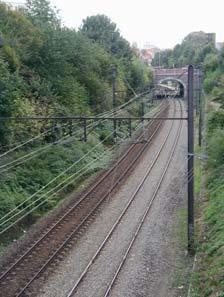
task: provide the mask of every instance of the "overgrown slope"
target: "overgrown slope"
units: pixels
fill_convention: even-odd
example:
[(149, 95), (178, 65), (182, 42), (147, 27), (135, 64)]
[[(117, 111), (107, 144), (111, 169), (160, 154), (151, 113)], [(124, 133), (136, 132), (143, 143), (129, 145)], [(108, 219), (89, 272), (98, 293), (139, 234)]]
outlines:
[[(78, 115), (90, 115), (107, 111), (112, 109), (112, 70), (116, 68), (116, 104), (119, 105), (129, 100), (133, 95), (133, 87), (136, 92), (142, 92), (148, 87), (152, 79), (151, 69), (140, 61), (132, 51), (130, 45), (121, 35), (116, 25), (107, 16), (97, 16), (91, 17), (91, 22), (95, 35), (104, 32), (105, 36), (117, 36), (110, 40), (110, 48), (107, 40), (92, 39), (84, 28), (89, 19), (83, 21), (82, 29), (77, 31), (63, 26), (60, 18), (56, 10), (52, 8), (47, 0), (27, 0), (26, 6), (16, 9), (0, 1), (0, 36), (5, 45), (0, 49), (0, 117), (37, 116)], [(23, 222), (25, 227), (57, 204), (64, 195), (78, 186), (81, 180), (96, 172), (107, 165), (111, 157), (112, 133), (112, 124), (106, 123), (89, 123), (87, 144), (79, 141), (83, 138), (83, 123), (52, 121), (10, 121), (0, 122), (0, 177), (1, 181), (0, 198), (0, 231), (25, 214), (29, 214)], [(61, 191), (53, 190), (57, 185), (69, 180), (71, 177), (71, 183)], [(76, 178), (75, 174), (81, 172), (83, 177)], [(104, 19), (104, 27), (98, 20)], [(33, 207), (34, 211), (30, 212)]]

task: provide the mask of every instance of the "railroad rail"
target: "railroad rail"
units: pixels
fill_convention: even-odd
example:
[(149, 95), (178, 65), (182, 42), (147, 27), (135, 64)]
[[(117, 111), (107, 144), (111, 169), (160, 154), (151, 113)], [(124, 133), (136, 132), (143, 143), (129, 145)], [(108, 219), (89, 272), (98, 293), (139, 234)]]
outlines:
[[(103, 250), (113, 234), (121, 222), (130, 207), (135, 199), (136, 199), (139, 192), (154, 167), (166, 144), (173, 128), (174, 120), (170, 127), (169, 131), (159, 149), (157, 153), (152, 162), (147, 169), (146, 172), (141, 180), (139, 185), (131, 196), (120, 215), (107, 234), (105, 238), (93, 256), (88, 263), (80, 276), (70, 291), (65, 297), (70, 297), (74, 296), (76, 291), (77, 291), (79, 286), (84, 279), (88, 273), (93, 264), (97, 259)], [(139, 223), (132, 237), (122, 258), (120, 263), (117, 268), (114, 275), (103, 296), (106, 297), (109, 295), (121, 270), (136, 239), (153, 203), (160, 188), (165, 176), (170, 164), (175, 151), (175, 149), (179, 139), (182, 127), (182, 121), (178, 128), (178, 129), (172, 148), (163, 172), (154, 192), (144, 213), (141, 218)], [(182, 116), (182, 106), (180, 102), (181, 114)], [(174, 114), (176, 112), (174, 109)]]
[[(132, 144), (124, 155), (116, 162), (114, 166), (110, 169), (85, 193), (83, 197), (70, 208), (55, 222), (24, 252), (16, 258), (15, 262), (11, 263), (0, 276), (1, 295), (9, 297), (14, 296), (18, 297), (23, 296), (30, 286), (52, 262), (56, 261), (71, 245), (74, 245), (91, 219), (93, 219), (100, 207), (107, 199), (114, 190), (118, 188), (121, 182), (125, 180), (132, 170), (137, 162), (141, 157), (151, 141), (159, 130), (163, 122), (153, 120), (150, 124), (148, 128), (151, 134), (149, 138), (146, 142), (140, 141)], [(157, 113), (157, 117), (164, 117), (168, 110), (168, 105), (164, 106), (165, 102), (161, 107), (161, 111)], [(112, 187), (109, 186), (111, 175), (115, 181)], [(141, 135), (138, 139), (139, 141), (145, 136)]]
[[(158, 193), (164, 179), (168, 170), (174, 154), (176, 149), (177, 144), (179, 140), (182, 128), (183, 122), (180, 122), (176, 136), (172, 147), (171, 152), (163, 172), (151, 199), (136, 229), (136, 231), (133, 235), (133, 236), (119, 265), (117, 269), (111, 282), (107, 288), (105, 293), (102, 297), (108, 297), (111, 291), (114, 286), (120, 272), (123, 266), (127, 259), (130, 252), (145, 221), (155, 199)], [(143, 179), (141, 184), (140, 184), (139, 188), (141, 188), (149, 173), (147, 172)]]

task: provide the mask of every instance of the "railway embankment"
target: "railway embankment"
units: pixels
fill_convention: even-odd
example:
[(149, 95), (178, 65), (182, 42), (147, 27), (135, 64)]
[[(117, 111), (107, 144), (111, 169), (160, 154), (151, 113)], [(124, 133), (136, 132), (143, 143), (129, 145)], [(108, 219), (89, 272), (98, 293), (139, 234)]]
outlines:
[(216, 108), (209, 101), (206, 116), (205, 143), (199, 153), (202, 157), (201, 160), (196, 162), (196, 193), (197, 197), (196, 212), (196, 252), (194, 270), (192, 277), (192, 284), (188, 295), (192, 297), (209, 296), (224, 296), (224, 160), (223, 156), (224, 148), (224, 110), (220, 108)]

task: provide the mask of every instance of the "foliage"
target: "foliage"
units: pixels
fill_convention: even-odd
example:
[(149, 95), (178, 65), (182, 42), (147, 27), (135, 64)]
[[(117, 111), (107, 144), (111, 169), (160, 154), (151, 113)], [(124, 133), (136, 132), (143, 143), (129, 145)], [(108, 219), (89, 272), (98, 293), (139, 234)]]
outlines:
[[(141, 65), (137, 57), (132, 58), (133, 54), (128, 42), (121, 36), (115, 24), (107, 16), (95, 16), (87, 18), (83, 23), (82, 29), (78, 32), (62, 26), (60, 18), (56, 9), (51, 7), (48, 0), (28, 0), (25, 9), (14, 10), (5, 4), (0, 3), (0, 29), (5, 45), (1, 50), (1, 66), (7, 68), (1, 72), (8, 77), (2, 88), (10, 92), (6, 104), (8, 112), (2, 107), (0, 111), (1, 115), (44, 115), (49, 116), (57, 114), (61, 115), (71, 114), (75, 115), (99, 112), (110, 109), (112, 105), (112, 83), (111, 72), (114, 64), (117, 68), (117, 104), (123, 103), (125, 99), (131, 92), (127, 92), (128, 87), (126, 81), (127, 77), (133, 88), (140, 92), (151, 81), (150, 70), (145, 66)], [(17, 139), (7, 139), (12, 143)]]
[(39, 26), (51, 25), (52, 26), (57, 27), (61, 25), (60, 19), (58, 15), (58, 11), (56, 11), (54, 7), (53, 9), (50, 4), (50, 1), (44, 0), (27, 0), (26, 2), (26, 6), (28, 10), (28, 14), (32, 21)]
[(223, 48), (220, 53), (212, 54), (213, 55), (208, 55), (205, 60), (204, 67), (205, 76), (204, 85), (205, 91), (211, 96), (211, 100), (215, 101), (219, 103), (220, 103), (222, 108), (224, 107), (224, 48)]
[(135, 56), (134, 56), (131, 61), (130, 72), (130, 76), (129, 81), (133, 88), (136, 92), (140, 92), (140, 91), (145, 89), (149, 84), (150, 81), (152, 81), (152, 73), (149, 67), (148, 67)]
[[(147, 66), (142, 64), (132, 51), (128, 42), (121, 36), (117, 27), (110, 19), (105, 16), (88, 17), (84, 22), (82, 28), (78, 31), (63, 26), (57, 10), (51, 7), (49, 0), (27, 0), (26, 6), (15, 10), (11, 6), (0, 2), (0, 39), (4, 41), (4, 45), (0, 50), (0, 116), (45, 116), (49, 117), (57, 115), (89, 115), (103, 112), (112, 108), (112, 68), (116, 67), (117, 71), (116, 82), (116, 105), (122, 104), (134, 94), (129, 90), (133, 88), (140, 93), (152, 80), (151, 71)], [(108, 133), (112, 126), (97, 131), (94, 137), (90, 130), (88, 143), (74, 142), (68, 137), (67, 142), (58, 143), (56, 139), (69, 134), (67, 127), (59, 128), (64, 124), (51, 121), (39, 121), (31, 122), (9, 121), (1, 124), (0, 129), (0, 156), (0, 166), (14, 161), (38, 150), (43, 149), (40, 153), (21, 163), (5, 171), (4, 167), (0, 167), (0, 177), (2, 184), (0, 192), (0, 216), (3, 216), (58, 175), (90, 150), (101, 141), (105, 141), (104, 145), (99, 145), (93, 153), (60, 178), (54, 185), (65, 180), (71, 174), (80, 170), (86, 165), (90, 163), (89, 170), (83, 177), (91, 175), (108, 164), (111, 154), (107, 147), (114, 142)], [(79, 179), (59, 194), (50, 199), (31, 215), (23, 226), (28, 225), (57, 204), (69, 192), (77, 188), (82, 179)], [(32, 138), (40, 138), (4, 156), (7, 150)], [(80, 130), (80, 124), (69, 123), (75, 132)], [(95, 164), (91, 162), (102, 156)], [(47, 130), (51, 130), (50, 134), (45, 134)]]
[(209, 114), (208, 121), (208, 132), (211, 137), (212, 137), (213, 133), (215, 133), (215, 130), (219, 129), (221, 130), (223, 129), (224, 131), (224, 113), (221, 111), (215, 111), (217, 112), (212, 112)]
[(223, 201), (224, 186), (223, 188), (224, 180), (224, 113), (222, 108), (224, 103), (224, 93), (223, 89), (224, 85), (224, 48), (220, 53), (214, 52), (206, 55), (203, 66), (204, 74), (204, 89), (209, 95), (209, 99), (221, 103), (219, 111), (208, 110), (207, 129), (206, 140), (207, 144), (206, 149), (208, 157), (205, 168), (205, 173), (207, 178), (206, 183), (206, 200), (203, 215), (203, 224), (207, 227), (203, 227), (206, 231), (201, 239), (197, 257), (197, 261), (196, 270), (193, 276), (193, 289), (192, 296), (196, 297), (203, 296), (224, 296), (223, 268), (224, 266), (224, 226), (223, 221), (224, 205)]
[(206, 33), (199, 31), (201, 32), (194, 32), (185, 37), (182, 43), (175, 46), (173, 50), (168, 49), (160, 52), (156, 53), (155, 57), (152, 63), (153, 66), (161, 66), (165, 68), (182, 67), (191, 64), (200, 66), (204, 61), (205, 57), (209, 54), (216, 52), (214, 44), (210, 41), (209, 41)]
[[(215, 131), (214, 129), (208, 140), (208, 150), (207, 148), (208, 154), (208, 166), (211, 168), (215, 168), (221, 165), (222, 164), (224, 164), (224, 130), (220, 129), (216, 129)], [(224, 116), (222, 114), (222, 122), (223, 120)], [(223, 121), (221, 124), (222, 127), (223, 123)]]
[(129, 59), (132, 57), (132, 53), (130, 45), (120, 34), (119, 30), (117, 28), (116, 24), (111, 21), (107, 16), (103, 15), (98, 15), (94, 16), (88, 17), (83, 21), (80, 31), (85, 35), (92, 40), (93, 40), (101, 45), (109, 52), (114, 56), (118, 58)]
[[(223, 268), (224, 266), (224, 226), (223, 221), (224, 205), (223, 201), (224, 186), (224, 113), (222, 108), (224, 107), (224, 48), (220, 52), (216, 51), (213, 41), (208, 40), (208, 35), (202, 32), (193, 32), (186, 37), (181, 44), (176, 45), (173, 50), (167, 50), (157, 53), (153, 61), (153, 66), (160, 66), (169, 68), (174, 67), (181, 67), (192, 64), (203, 69), (204, 80), (203, 83), (205, 92), (209, 95), (210, 100), (220, 103), (220, 110), (216, 111), (212, 111), (208, 110), (206, 141), (206, 152), (208, 157), (205, 168), (205, 173), (207, 177), (206, 186), (207, 193), (206, 194), (207, 200), (203, 209), (203, 229), (206, 229), (206, 233), (203, 232), (203, 238), (200, 238), (200, 243), (197, 256), (196, 270), (193, 275), (193, 283), (191, 295), (195, 297), (206, 296), (224, 296)], [(200, 191), (198, 181), (200, 174), (200, 164), (196, 169), (196, 192)], [(201, 203), (198, 207), (202, 208)]]
[[(70, 143), (62, 145), (60, 144), (52, 146), (43, 153), (30, 161), (25, 163), (21, 166), (16, 167), (11, 171), (0, 175), (1, 180), (3, 183), (0, 194), (1, 199), (0, 210), (0, 215), (1, 217), (6, 213), (25, 200), (25, 199), (33, 194), (52, 180), (67, 168), (79, 160), (94, 146), (98, 143), (98, 139), (92, 136), (89, 139), (88, 143), (74, 141)], [(70, 170), (61, 177), (60, 182), (67, 179), (70, 175), (84, 167), (87, 164), (98, 158), (101, 160), (94, 162), (92, 166), (89, 166), (88, 172), (83, 176), (85, 177), (106, 166), (111, 154), (103, 145), (99, 145), (97, 151), (93, 151), (88, 157), (79, 162)], [(50, 199), (29, 216), (34, 217), (40, 213), (45, 211), (51, 208), (52, 199)], [(61, 200), (66, 192), (65, 190), (53, 197), (54, 204)], [(70, 191), (77, 187), (78, 183), (83, 179), (79, 178), (76, 182), (72, 182), (69, 188)], [(15, 158), (24, 154), (20, 152), (13, 157)], [(58, 179), (56, 182), (51, 185), (51, 188), (59, 183)], [(40, 194), (48, 192), (49, 188), (48, 188)], [(99, 156), (103, 156), (100, 159)], [(39, 195), (35, 199), (41, 196)]]
[[(206, 166), (207, 176), (207, 181), (206, 185), (207, 193), (207, 198), (206, 207), (204, 207), (204, 224), (206, 224), (206, 233), (204, 233), (200, 243), (199, 250), (197, 256), (197, 261), (196, 270), (193, 276), (193, 290), (192, 295), (193, 297), (208, 296), (224, 296), (223, 268), (224, 266), (224, 226), (223, 221), (224, 205), (223, 201), (224, 181), (224, 128), (213, 130), (213, 132), (208, 134), (208, 141), (207, 146), (208, 158)], [(216, 122), (210, 122), (213, 128)], [(218, 122), (216, 127), (219, 127)]]
[(41, 47), (43, 42), (40, 30), (32, 24), (32, 22), (23, 14), (18, 11), (9, 9), (9, 7), (1, 2), (0, 5), (0, 31), (2, 36), (4, 40), (5, 45), (3, 49), (3, 55), (7, 61), (10, 67), (14, 70), (19, 68), (23, 62), (28, 63), (32, 63), (36, 58), (38, 51)]

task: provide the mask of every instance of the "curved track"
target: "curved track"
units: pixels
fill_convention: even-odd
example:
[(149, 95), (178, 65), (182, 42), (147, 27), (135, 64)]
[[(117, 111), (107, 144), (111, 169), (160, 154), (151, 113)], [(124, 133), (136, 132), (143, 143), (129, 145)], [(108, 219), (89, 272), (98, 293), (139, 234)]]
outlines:
[[(50, 227), (44, 234), (39, 238), (22, 254), (1, 274), (0, 279), (1, 294), (8, 297), (13, 296), (23, 296), (29, 287), (41, 274), (48, 266), (65, 252), (68, 247), (76, 242), (89, 220), (93, 219), (99, 206), (106, 201), (109, 196), (131, 172), (139, 159), (143, 154), (147, 147), (162, 125), (162, 121), (151, 121), (149, 128), (151, 135), (146, 143), (139, 142), (132, 144), (125, 154), (116, 163), (111, 169), (107, 171), (89, 191), (74, 205), (55, 222)], [(162, 106), (162, 111), (157, 114), (157, 116), (165, 116), (169, 107)], [(114, 181), (113, 187), (108, 186), (112, 176)], [(140, 141), (143, 136), (140, 136), (139, 139)]]
[[(165, 138), (156, 155), (153, 161), (148, 168), (142, 179), (140, 183), (134, 192), (131, 196), (123, 210), (118, 218), (111, 228), (107, 235), (83, 271), (79, 278), (74, 285), (70, 291), (66, 296), (69, 297), (74, 296), (76, 291), (78, 290), (80, 284), (84, 280), (93, 264), (97, 259), (103, 250), (106, 244), (110, 244), (110, 240), (113, 234), (118, 227), (125, 215), (128, 211), (134, 200), (137, 199), (137, 195), (144, 184), (157, 161), (166, 144), (174, 125), (174, 121), (173, 121), (168, 133)], [(157, 184), (153, 194), (149, 201), (144, 213), (143, 213), (137, 226), (123, 255), (111, 281), (105, 291), (103, 297), (108, 297), (115, 283), (124, 264), (128, 257), (130, 251), (144, 223), (147, 216), (160, 188), (173, 157), (180, 135), (182, 127), (182, 120), (178, 127), (176, 135), (170, 152), (163, 172)], [(182, 117), (182, 106), (180, 102), (180, 107), (181, 115)], [(174, 109), (174, 115), (176, 112)]]

